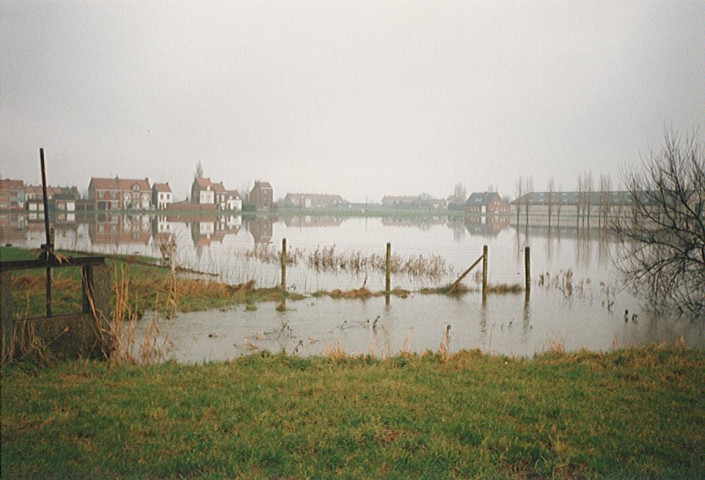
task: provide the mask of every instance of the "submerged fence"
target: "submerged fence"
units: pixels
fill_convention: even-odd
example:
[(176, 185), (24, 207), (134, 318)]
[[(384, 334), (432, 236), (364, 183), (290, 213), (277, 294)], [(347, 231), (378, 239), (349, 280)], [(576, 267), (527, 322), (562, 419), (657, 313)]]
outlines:
[(263, 261), (278, 260), (280, 271), (277, 286), (285, 290), (303, 293), (312, 293), (337, 289), (367, 288), (373, 291), (390, 292), (396, 289), (413, 291), (424, 290), (434, 290), (452, 291), (462, 286), (486, 294), (490, 291), (529, 291), (531, 282), (531, 264), (529, 247), (524, 248), (522, 265), (514, 265), (505, 253), (494, 258), (487, 245), (482, 246), (482, 251), (450, 249), (444, 252), (437, 249), (414, 249), (407, 246), (396, 253), (391, 241), (378, 250), (342, 248), (334, 246), (290, 245), (284, 237), (279, 252), (269, 247), (264, 250), (251, 252), (253, 256)]

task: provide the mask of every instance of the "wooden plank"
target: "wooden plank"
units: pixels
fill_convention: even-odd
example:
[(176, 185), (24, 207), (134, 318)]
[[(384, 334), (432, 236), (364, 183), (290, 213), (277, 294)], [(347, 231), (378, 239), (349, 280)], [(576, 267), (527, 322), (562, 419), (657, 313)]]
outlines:
[(59, 262), (56, 258), (52, 258), (51, 262), (47, 262), (45, 259), (27, 260), (0, 261), (0, 272), (31, 269), (43, 269), (48, 267), (52, 268), (73, 267), (93, 265), (100, 265), (105, 263), (105, 257), (70, 257)]
[(484, 256), (485, 255), (481, 255), (456, 281), (451, 285), (450, 290), (450, 291), (454, 291), (454, 290), (458, 285), (470, 272), (473, 269), (483, 260)]

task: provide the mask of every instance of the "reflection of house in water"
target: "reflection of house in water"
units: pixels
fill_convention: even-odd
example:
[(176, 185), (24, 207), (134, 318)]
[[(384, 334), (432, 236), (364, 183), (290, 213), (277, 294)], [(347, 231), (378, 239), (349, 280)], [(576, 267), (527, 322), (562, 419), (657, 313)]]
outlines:
[(287, 227), (321, 227), (340, 226), (344, 220), (340, 217), (330, 216), (297, 216), (293, 217), (285, 218), (284, 222)]
[(92, 244), (120, 245), (133, 243), (147, 245), (150, 241), (152, 232), (150, 218), (148, 215), (114, 215), (107, 213), (99, 213), (94, 216), (94, 221), (89, 222), (89, 234)]
[(214, 242), (222, 243), (226, 235), (235, 235), (240, 231), (242, 219), (239, 215), (214, 215), (210, 216), (193, 216), (189, 217), (191, 236), (195, 246), (200, 247), (207, 246)]
[(26, 223), (24, 214), (10, 214), (9, 212), (0, 214), (0, 240), (2, 244), (21, 243), (26, 240)]
[(174, 234), (178, 231), (178, 224), (184, 222), (178, 222), (174, 221), (169, 217), (165, 215), (159, 215), (152, 218), (152, 236), (156, 239), (161, 236), (162, 237), (167, 237)]
[(218, 232), (216, 227), (217, 217), (213, 216), (206, 216), (190, 223), (191, 236), (195, 246), (198, 247), (208, 246), (214, 241), (221, 243), (225, 233), (223, 232)]
[(273, 235), (273, 220), (268, 217), (256, 217), (246, 221), (246, 226), (248, 230), (253, 237), (256, 244), (266, 244), (271, 242)]
[(498, 235), (501, 231), (510, 226), (510, 217), (505, 215), (497, 216), (488, 216), (466, 215), (464, 219), (465, 228), (471, 235), (492, 236)]
[(380, 220), (383, 226), (405, 227), (415, 227), (423, 230), (427, 230), (434, 225), (445, 225), (445, 218), (439, 217), (420, 217), (416, 218), (396, 217), (384, 217)]

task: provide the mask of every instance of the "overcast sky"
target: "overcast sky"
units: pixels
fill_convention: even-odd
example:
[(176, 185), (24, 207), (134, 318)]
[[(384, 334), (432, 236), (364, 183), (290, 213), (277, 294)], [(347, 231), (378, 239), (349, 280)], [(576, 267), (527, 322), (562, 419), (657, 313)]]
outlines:
[(186, 196), (199, 160), (207, 176), (237, 190), (258, 179), (271, 181), (277, 199), (289, 192), (338, 193), (352, 201), (379, 201), (384, 194), (449, 196), (460, 181), (469, 193), (495, 186), (501, 194), (513, 196), (518, 175), (533, 176), (535, 190), (544, 190), (551, 174), (565, 191), (575, 189), (579, 172), (610, 173), (616, 182), (620, 166), (635, 164), (652, 149), (660, 148), (666, 128), (705, 136), (705, 2), (692, 0), (518, 1), (477, 0), (263, 1), (36, 1), (0, 0), (0, 175), (40, 184), (39, 147), (45, 147), (49, 184), (87, 186), (91, 177), (149, 178), (150, 182), (170, 182), (180, 198)]

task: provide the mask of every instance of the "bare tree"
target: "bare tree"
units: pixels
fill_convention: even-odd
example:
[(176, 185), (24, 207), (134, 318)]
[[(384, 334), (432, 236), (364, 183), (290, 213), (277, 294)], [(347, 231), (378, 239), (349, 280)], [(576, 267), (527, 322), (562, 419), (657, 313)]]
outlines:
[(609, 174), (601, 174), (599, 181), (599, 194), (598, 217), (598, 226), (606, 224), (608, 215), (611, 209), (611, 179)]
[(523, 197), (524, 180), (522, 176), (520, 175), (515, 183), (516, 202), (517, 208), (517, 229), (519, 225), (520, 214), (521, 208), (521, 204), (523, 200), (522, 195)]
[(559, 183), (557, 187), (556, 202), (556, 207), (557, 225), (560, 230), (560, 224), (561, 212), (563, 204), (563, 197), (562, 188), (560, 184)]
[(646, 297), (657, 310), (674, 306), (683, 311), (690, 311), (699, 316), (705, 316), (705, 165), (702, 144), (696, 142), (695, 135), (685, 138), (675, 133), (667, 133), (663, 149), (657, 153), (651, 153), (638, 169), (628, 169), (623, 172), (624, 183), (630, 195), (632, 208), (612, 218), (611, 227), (621, 240), (618, 265), (625, 281)]
[(528, 226), (529, 222), (529, 213), (531, 202), (531, 193), (533, 193), (533, 178), (534, 177), (530, 176), (525, 179), (525, 189), (527, 197), (525, 204), (526, 225)]
[[(592, 172), (588, 170), (583, 176), (584, 185), (583, 189), (585, 197), (584, 207), (587, 218), (587, 223), (588, 229), (590, 226), (590, 220), (592, 205), (592, 193), (594, 188)], [(585, 223), (585, 215), (583, 218), (583, 226)]]
[(552, 214), (554, 203), (554, 195), (556, 187), (555, 186), (555, 178), (551, 175), (548, 180), (547, 192), (548, 194), (547, 198), (546, 203), (548, 218), (548, 228), (550, 233), (551, 227)]

